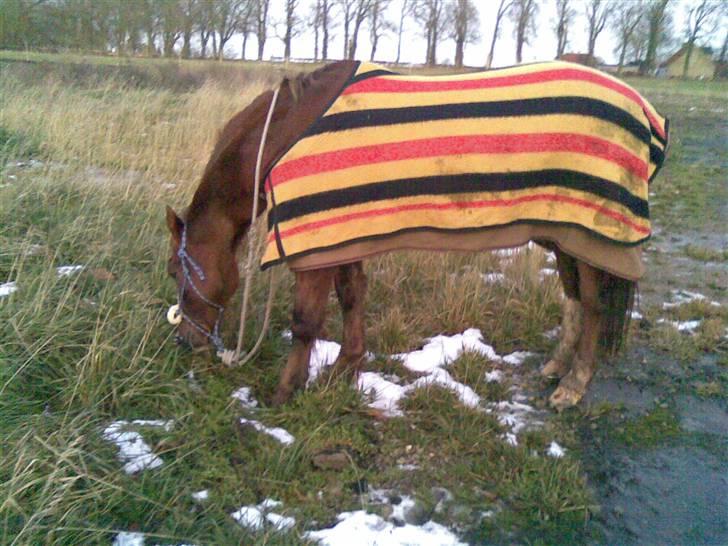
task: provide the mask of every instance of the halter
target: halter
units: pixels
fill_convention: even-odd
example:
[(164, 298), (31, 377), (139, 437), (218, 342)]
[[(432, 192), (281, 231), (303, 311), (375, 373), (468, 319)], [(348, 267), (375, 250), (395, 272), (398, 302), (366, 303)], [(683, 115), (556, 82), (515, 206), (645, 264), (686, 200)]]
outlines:
[[(207, 298), (196, 285), (193, 279), (192, 272), (202, 281), (206, 279), (202, 268), (189, 253), (186, 248), (187, 240), (187, 227), (186, 223), (183, 227), (181, 239), (177, 254), (182, 268), (183, 282), (178, 292), (178, 301), (177, 308), (173, 310), (171, 309), (169, 314), (175, 319), (180, 317), (185, 320), (199, 332), (203, 334), (215, 347), (219, 351), (225, 350), (223, 341), (219, 334), (219, 330), (224, 311), (224, 306), (216, 303)], [(184, 310), (182, 306), (185, 288), (189, 284), (197, 296), (207, 305), (213, 308), (217, 311), (217, 318), (211, 332), (188, 315)]]

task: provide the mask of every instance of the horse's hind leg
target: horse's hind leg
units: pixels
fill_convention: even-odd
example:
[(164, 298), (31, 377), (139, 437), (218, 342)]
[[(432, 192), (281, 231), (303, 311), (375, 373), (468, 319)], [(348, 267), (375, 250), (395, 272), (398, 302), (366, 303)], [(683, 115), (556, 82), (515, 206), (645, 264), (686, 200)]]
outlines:
[(362, 262), (353, 263), (339, 266), (334, 279), (337, 296), (341, 307), (343, 318), (343, 342), (341, 351), (334, 368), (334, 373), (343, 373), (356, 375), (364, 358), (365, 344), (364, 304), (367, 285), (367, 281)]
[(556, 409), (560, 410), (577, 404), (586, 392), (587, 387), (592, 378), (596, 368), (596, 359), (598, 342), (604, 311), (604, 306), (600, 299), (601, 271), (581, 261), (577, 261), (578, 275), (579, 297), (582, 308), (583, 317), (581, 334), (578, 341), (576, 354), (573, 360), (571, 370), (561, 380), (557, 388), (550, 398), (550, 402)]
[(318, 336), (325, 320), (326, 306), (336, 268), (321, 269), (296, 273), (292, 327), (293, 346), (288, 358), (287, 364), (282, 372), (276, 394), (273, 399), (273, 404), (278, 405), (287, 402), (294, 391), (304, 386), (308, 378), (310, 356), (314, 341)]
[(541, 370), (542, 376), (550, 378), (560, 378), (564, 376), (570, 371), (582, 327), (582, 306), (578, 299), (579, 295), (579, 284), (576, 259), (564, 253), (557, 248), (553, 248), (556, 255), (558, 272), (565, 293), (565, 297), (562, 303), (562, 319), (559, 343), (551, 358)]

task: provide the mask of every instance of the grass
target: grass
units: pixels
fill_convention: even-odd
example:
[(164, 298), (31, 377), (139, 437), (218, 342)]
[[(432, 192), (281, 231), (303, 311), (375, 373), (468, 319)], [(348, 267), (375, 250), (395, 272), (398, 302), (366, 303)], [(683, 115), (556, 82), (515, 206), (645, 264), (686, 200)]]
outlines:
[[(573, 435), (558, 421), (520, 436), (520, 447), (513, 448), (501, 439), (503, 428), (493, 415), (462, 406), (451, 392), (433, 387), (413, 392), (404, 403), (405, 417), (377, 420), (357, 391), (342, 383), (321, 381), (280, 409), (267, 409), (289, 346), (278, 334), (289, 326), (291, 276), (285, 275), (274, 310), (272, 328), (259, 357), (244, 369), (225, 369), (205, 356), (178, 353), (163, 315), (176, 294), (165, 272), (168, 239), (163, 222), (164, 204), (187, 204), (222, 123), (280, 75), (266, 67), (220, 63), (141, 61), (40, 56), (32, 63), (8, 62), (28, 55), (1, 53), (0, 109), (0, 282), (16, 281), (18, 291), (0, 300), (0, 414), (0, 544), (108, 544), (118, 531), (137, 530), (160, 543), (301, 544), (301, 532), (329, 524), (344, 510), (381, 508), (368, 505), (360, 493), (364, 483), (416, 496), (427, 517), (456, 527), (473, 543), (532, 543), (585, 542), (593, 536), (589, 521), (597, 509), (578, 457)], [(427, 336), (479, 327), (501, 355), (517, 349), (546, 352), (554, 344), (541, 334), (557, 325), (560, 293), (556, 279), (538, 280), (544, 253), (534, 248), (505, 265), (492, 255), (406, 253), (387, 256), (368, 262), (367, 346), (378, 356), (368, 368), (405, 377), (401, 366), (384, 355), (417, 349)], [(115, 419), (158, 418), (175, 420), (171, 432), (145, 427), (141, 433), (166, 465), (131, 477), (123, 473), (114, 447), (100, 437), (102, 429)], [(267, 498), (277, 498), (298, 523), (292, 531), (250, 533), (231, 520), (231, 511)], [(509, 383), (486, 383), (483, 376), (494, 364), (467, 353), (449, 367), (453, 377), (473, 387), (486, 403), (510, 398)], [(234, 388), (249, 385), (264, 406), (254, 417), (269, 426), (283, 426), (297, 438), (289, 448), (238, 424), (238, 416), (250, 415), (229, 397)], [(678, 154), (661, 194), (686, 187), (678, 175), (686, 156)], [(313, 464), (321, 453), (344, 453), (348, 464), (337, 470)], [(329, 337), (340, 339), (340, 321), (333, 293), (326, 327)], [(566, 446), (569, 453), (563, 460), (542, 456), (553, 438)], [(445, 487), (454, 497), (438, 512), (432, 486)], [(55, 267), (72, 264), (85, 265), (82, 273), (58, 278)], [(505, 283), (484, 284), (480, 273), (503, 270)], [(190, 493), (209, 488), (210, 500), (201, 504), (191, 500)], [(264, 283), (259, 278), (253, 298), (261, 308)], [(225, 334), (232, 340), (235, 323), (228, 319)], [(725, 315), (713, 314), (717, 327), (724, 326)], [(716, 387), (708, 385), (701, 392), (711, 396)]]

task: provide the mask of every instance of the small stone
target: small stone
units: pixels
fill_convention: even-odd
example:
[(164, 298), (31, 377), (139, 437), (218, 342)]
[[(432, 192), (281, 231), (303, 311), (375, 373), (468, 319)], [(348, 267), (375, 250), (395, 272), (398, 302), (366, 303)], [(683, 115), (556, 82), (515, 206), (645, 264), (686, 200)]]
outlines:
[(349, 465), (349, 458), (345, 452), (325, 452), (314, 455), (312, 459), (313, 465), (317, 468), (324, 470), (334, 470), (339, 471), (345, 468)]

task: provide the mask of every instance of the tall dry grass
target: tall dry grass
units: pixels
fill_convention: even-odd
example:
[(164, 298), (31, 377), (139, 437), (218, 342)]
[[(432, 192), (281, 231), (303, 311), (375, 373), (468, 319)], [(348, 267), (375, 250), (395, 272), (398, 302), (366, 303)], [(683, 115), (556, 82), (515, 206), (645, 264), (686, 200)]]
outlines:
[[(356, 392), (344, 385), (326, 385), (298, 397), (290, 408), (262, 415), (301, 438), (295, 449), (284, 451), (267, 439), (239, 439), (230, 429), (234, 413), (229, 396), (234, 385), (248, 384), (263, 401), (271, 395), (289, 346), (277, 334), (289, 325), (291, 276), (285, 275), (275, 306), (272, 331), (259, 357), (245, 370), (222, 370), (204, 357), (178, 354), (163, 314), (175, 297), (174, 285), (166, 276), (167, 237), (163, 219), (164, 204), (182, 206), (188, 202), (222, 124), (279, 76), (261, 72), (254, 77), (211, 77), (185, 91), (140, 86), (119, 75), (76, 82), (47, 70), (34, 76), (4, 66), (0, 85), (0, 134), (3, 138), (0, 191), (0, 282), (16, 281), (18, 291), (0, 300), (0, 427), (0, 543), (108, 543), (116, 531), (137, 527), (160, 540), (194, 540), (201, 543), (297, 543), (299, 534), (245, 534), (228, 518), (232, 508), (272, 495), (296, 506), (303, 519), (325, 521), (352, 503), (340, 493), (325, 504), (310, 494), (327, 489), (327, 474), (311, 471), (310, 454), (340, 444), (361, 458), (337, 477), (343, 482), (358, 480), (373, 468), (377, 436)], [(382, 355), (416, 349), (427, 336), (478, 326), (499, 351), (546, 347), (540, 332), (555, 325), (559, 290), (553, 278), (541, 283), (538, 272), (545, 257), (536, 249), (517, 255), (508, 264), (493, 255), (408, 253), (381, 257), (366, 264), (370, 282), (367, 312), (369, 348)], [(120, 472), (114, 449), (100, 438), (99, 430), (114, 418), (174, 418), (176, 428), (171, 434), (144, 433), (167, 463), (161, 470), (134, 478)], [(464, 435), (484, 434), (482, 444), (500, 452), (488, 418), (482, 417)], [(189, 500), (189, 491), (213, 487), (215, 499), (201, 509)], [(332, 293), (327, 331), (336, 338), (340, 335), (339, 312)], [(54, 268), (71, 264), (85, 265), (84, 273), (59, 278)], [(503, 270), (508, 280), (499, 284), (485, 284), (480, 274)], [(254, 295), (259, 312), (263, 305), (264, 279), (257, 279)], [(506, 471), (489, 467), (491, 457), (483, 457), (483, 474)], [(254, 337), (261, 313), (254, 311), (249, 336)], [(231, 315), (225, 324), (228, 340), (237, 324)], [(420, 440), (396, 435), (390, 441), (410, 444)], [(30, 157), (38, 161), (30, 166), (15, 164)], [(527, 450), (508, 455), (520, 460)], [(187, 378), (192, 370), (198, 385)]]

